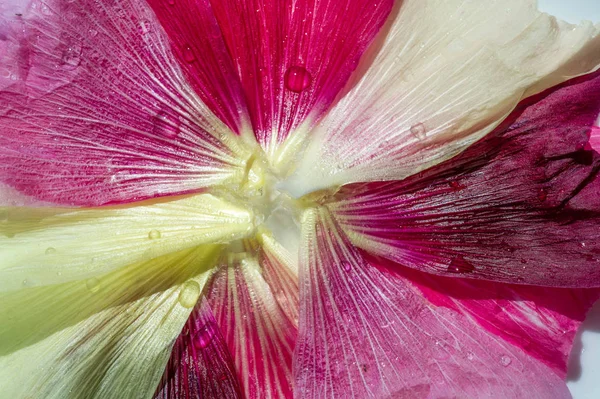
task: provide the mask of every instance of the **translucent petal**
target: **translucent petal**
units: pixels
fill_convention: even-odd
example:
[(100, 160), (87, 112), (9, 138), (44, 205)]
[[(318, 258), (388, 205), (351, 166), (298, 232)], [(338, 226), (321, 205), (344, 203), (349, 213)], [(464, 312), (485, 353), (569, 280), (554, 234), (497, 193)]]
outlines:
[(221, 246), (203, 246), (128, 266), (93, 280), (77, 281), (52, 286), (31, 288), (0, 294), (0, 384), (3, 394), (12, 397), (33, 397), (56, 398), (74, 397), (97, 398), (146, 398), (152, 395), (160, 379), (174, 342), (195, 303), (208, 276), (206, 272), (213, 266), (220, 252)]
[(109, 207), (93, 209), (13, 208), (0, 208), (0, 259), (0, 291), (13, 290), (25, 287), (45, 285), (93, 277), (135, 262), (151, 259), (161, 255), (207, 243), (228, 242), (245, 236), (253, 230), (253, 216), (251, 212), (232, 205), (209, 194), (172, 199), (168, 201), (143, 203), (127, 206)]

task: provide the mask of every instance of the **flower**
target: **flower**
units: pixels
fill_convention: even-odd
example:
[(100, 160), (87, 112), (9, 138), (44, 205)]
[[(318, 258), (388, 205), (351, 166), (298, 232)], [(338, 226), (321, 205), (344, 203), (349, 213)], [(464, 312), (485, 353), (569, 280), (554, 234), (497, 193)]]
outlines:
[(570, 26), (536, 10), (534, 1), (368, 0), (77, 0), (10, 1), (0, 11), (0, 287), (0, 391), (7, 397), (77, 398), (312, 397), (438, 398), (447, 397), (569, 398), (564, 379), (572, 339), (588, 308), (600, 297), (600, 191), (597, 117), (600, 112), (600, 72), (600, 36), (596, 25)]

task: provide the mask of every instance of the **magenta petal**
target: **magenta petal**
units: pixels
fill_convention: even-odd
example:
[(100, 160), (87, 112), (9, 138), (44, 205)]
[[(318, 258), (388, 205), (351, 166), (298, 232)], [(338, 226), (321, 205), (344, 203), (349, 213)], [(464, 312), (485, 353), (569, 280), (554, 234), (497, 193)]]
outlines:
[(246, 398), (290, 398), (292, 393), (292, 355), (297, 332), (296, 327), (279, 305), (270, 288), (259, 271), (257, 262), (247, 259), (231, 267), (225, 266), (217, 272), (206, 295), (234, 359), (236, 370)]
[[(127, 0), (116, 2), (50, 0), (42, 2), (35, 0), (22, 16), (14, 16), (0, 52), (0, 69), (11, 68), (13, 83), (0, 82), (0, 181), (38, 199), (62, 204), (93, 205), (127, 201), (196, 190), (222, 182), (235, 174), (241, 160), (218, 137), (231, 134), (228, 128), (214, 115), (189, 86), (174, 56), (170, 53), (168, 39), (150, 7), (142, 0)], [(2, 22), (0, 31), (9, 25)]]
[(175, 1), (155, 0), (148, 0), (150, 4), (168, 35), (174, 52), (188, 80), (202, 99), (211, 109), (218, 116), (227, 123), (230, 128), (239, 133), (243, 127), (243, 118), (247, 117), (247, 113), (240, 83), (232, 61), (224, 42), (222, 35), (209, 0), (179, 0)]
[(357, 184), (344, 187), (330, 206), (345, 228), (353, 232), (353, 240), (360, 246), (409, 267), (438, 274), (538, 285), (570, 287), (598, 287), (600, 281), (600, 155), (589, 147), (588, 138), (600, 110), (600, 72), (576, 80), (524, 102), (501, 127), (457, 157), (427, 171), (398, 182)]
[(386, 19), (394, 2), (390, 0), (377, 1), (361, 0), (342, 1), (336, 0), (286, 0), (276, 1), (254, 0), (212, 0), (212, 5), (227, 45), (241, 80), (256, 137), (263, 147), (272, 149), (287, 137), (290, 132), (308, 118), (314, 120), (328, 108), (355, 68), (359, 59)]
[(172, 353), (163, 378), (155, 394), (154, 399), (191, 399), (222, 398), (227, 399), (242, 398), (241, 390), (230, 354), (208, 305), (203, 299), (195, 308), (174, 345)]
[[(520, 398), (570, 398), (569, 392), (562, 378), (543, 362), (532, 357), (522, 348), (484, 328), (472, 316), (476, 311), (468, 312), (456, 307), (444, 306), (429, 299), (433, 294), (444, 299), (446, 293), (426, 294), (419, 276), (429, 280), (436, 277), (412, 271), (406, 275), (398, 275), (386, 268), (381, 261), (357, 251), (325, 211), (316, 211), (313, 223), (306, 223), (303, 236), (308, 238), (303, 245), (300, 270), (300, 327), (295, 360), (296, 396), (306, 398), (356, 397), (424, 398), (477, 397)], [(552, 339), (530, 344), (547, 345), (556, 342), (571, 342), (571, 327), (569, 323), (569, 334), (542, 326), (536, 328)], [(524, 313), (532, 320), (524, 318), (515, 322), (534, 330), (536, 319), (546, 314), (543, 310)], [(513, 307), (520, 306), (519, 301), (506, 300)], [(471, 299), (451, 299), (459, 304)]]

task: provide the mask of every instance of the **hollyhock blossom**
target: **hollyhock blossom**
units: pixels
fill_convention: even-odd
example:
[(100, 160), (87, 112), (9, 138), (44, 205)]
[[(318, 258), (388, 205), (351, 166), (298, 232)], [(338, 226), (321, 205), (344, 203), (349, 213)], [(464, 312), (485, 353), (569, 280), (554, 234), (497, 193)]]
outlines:
[(305, 397), (446, 398), (450, 397), (567, 398), (566, 363), (575, 333), (587, 310), (600, 296), (600, 162), (597, 120), (600, 106), (600, 26), (570, 25), (536, 10), (535, 1), (367, 0), (11, 0), (0, 6), (0, 390), (10, 398), (268, 398)]

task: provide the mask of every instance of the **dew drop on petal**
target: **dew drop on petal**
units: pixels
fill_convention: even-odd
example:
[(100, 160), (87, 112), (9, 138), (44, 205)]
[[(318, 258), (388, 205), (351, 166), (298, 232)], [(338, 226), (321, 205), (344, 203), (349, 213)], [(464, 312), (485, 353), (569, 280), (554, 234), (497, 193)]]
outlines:
[(64, 49), (61, 56), (60, 66), (65, 70), (73, 70), (78, 67), (81, 62), (81, 54), (82, 50), (81, 45), (77, 44), (71, 44)]
[(500, 360), (501, 364), (506, 367), (510, 365), (512, 361), (510, 357), (505, 355), (503, 355)]
[(181, 288), (178, 299), (179, 303), (184, 307), (188, 308), (192, 308), (196, 303), (200, 295), (200, 286), (197, 282), (192, 280), (192, 281), (185, 282)]
[(93, 293), (95, 293), (99, 291), (100, 287), (100, 281), (96, 278), (91, 278), (87, 280), (86, 281), (86, 286), (89, 291)]
[(351, 264), (349, 262), (345, 261), (342, 262), (342, 266), (344, 270), (344, 271), (349, 272), (351, 271)]
[(46, 256), (47, 255), (51, 255), (56, 253), (56, 249), (52, 247), (48, 247), (45, 251)]
[(200, 328), (200, 329), (193, 338), (193, 344), (196, 349), (203, 349), (210, 345), (215, 334), (215, 328), (212, 323), (209, 322)]
[(414, 136), (419, 140), (424, 140), (426, 137), (427, 130), (424, 124), (422, 123), (418, 123), (412, 126), (411, 125), (410, 131), (413, 136)]
[(291, 66), (286, 70), (284, 77), (285, 87), (289, 90), (293, 92), (299, 93), (303, 91), (309, 87), (312, 82), (312, 77), (308, 71), (304, 67), (300, 66)]
[(547, 198), (547, 191), (544, 189), (542, 188), (538, 190), (537, 197), (541, 202), (544, 202)]
[(161, 234), (160, 231), (153, 229), (148, 234), (148, 238), (152, 240), (161, 238)]
[(467, 355), (467, 359), (469, 360), (473, 360), (475, 356), (474, 355), (472, 352), (468, 352)]
[(460, 255), (452, 259), (447, 269), (448, 273), (456, 273), (461, 274), (470, 273), (474, 271), (475, 267), (470, 263), (463, 258), (464, 257)]
[(454, 181), (449, 182), (449, 186), (454, 190), (459, 190), (461, 187), (458, 181), (452, 180)]
[(145, 35), (149, 33), (150, 31), (150, 22), (147, 20), (143, 20), (138, 23), (138, 31), (141, 35)]
[(171, 138), (176, 137), (179, 133), (180, 122), (172, 117), (170, 117), (169, 113), (163, 111), (158, 112), (154, 118), (153, 134), (164, 136)]
[(196, 59), (195, 55), (191, 47), (189, 46), (185, 46), (183, 52), (183, 56), (184, 60), (188, 63), (193, 63)]

